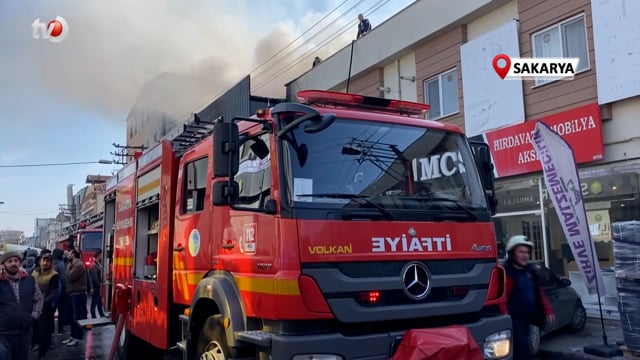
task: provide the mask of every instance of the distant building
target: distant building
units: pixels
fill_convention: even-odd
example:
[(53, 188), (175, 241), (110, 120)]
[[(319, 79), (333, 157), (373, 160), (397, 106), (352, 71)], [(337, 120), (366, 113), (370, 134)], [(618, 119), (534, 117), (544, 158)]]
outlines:
[(127, 137), (126, 146), (143, 146), (148, 148), (154, 144), (178, 124), (182, 124), (185, 120), (189, 119), (192, 112), (198, 111), (211, 100), (214, 95), (210, 78), (199, 76), (191, 76), (172, 73), (164, 73), (145, 83), (127, 117)]
[(5, 243), (21, 245), (25, 242), (25, 238), (24, 233), (23, 231), (13, 230), (1, 230), (0, 233), (0, 243)]
[(34, 233), (31, 241), (27, 240), (27, 243), (35, 247), (46, 247), (48, 238), (48, 234), (49, 224), (56, 221), (54, 218), (35, 218)]

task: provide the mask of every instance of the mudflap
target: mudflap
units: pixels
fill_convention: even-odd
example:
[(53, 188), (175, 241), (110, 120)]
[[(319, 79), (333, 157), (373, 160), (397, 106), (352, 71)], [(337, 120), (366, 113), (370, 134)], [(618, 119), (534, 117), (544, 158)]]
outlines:
[(482, 360), (483, 356), (482, 352), (468, 328), (456, 325), (454, 326), (430, 329), (413, 329), (406, 332), (391, 360), (448, 360), (455, 359)]

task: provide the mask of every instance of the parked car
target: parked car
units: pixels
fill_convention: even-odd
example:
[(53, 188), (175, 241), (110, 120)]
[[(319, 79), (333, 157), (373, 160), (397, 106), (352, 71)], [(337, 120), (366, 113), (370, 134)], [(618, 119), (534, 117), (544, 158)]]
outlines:
[(537, 263), (533, 263), (536, 269), (545, 292), (553, 308), (556, 319), (555, 323), (549, 326), (543, 332), (537, 327), (532, 325), (530, 335), (530, 343), (533, 354), (538, 352), (541, 337), (561, 329), (571, 332), (578, 332), (583, 330), (587, 321), (586, 311), (578, 294), (571, 286), (571, 280), (564, 278), (560, 278), (543, 264)]

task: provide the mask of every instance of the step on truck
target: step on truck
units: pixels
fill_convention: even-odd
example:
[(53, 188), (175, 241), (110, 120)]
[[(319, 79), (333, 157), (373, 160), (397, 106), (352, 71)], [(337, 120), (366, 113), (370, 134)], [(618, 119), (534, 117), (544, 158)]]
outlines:
[(511, 358), (511, 320), (499, 312), (496, 305), (504, 300), (504, 270), (498, 265), (494, 228), (491, 219), (496, 204), (491, 161), (486, 144), (470, 143), (458, 126), (424, 120), (429, 105), (328, 91), (305, 90), (298, 93), (298, 102), (283, 102), (249, 117), (194, 119), (174, 141), (164, 140), (121, 170), (108, 195), (106, 225), (113, 229), (107, 243), (113, 290), (112, 317), (125, 319), (118, 346), (119, 358), (140, 357), (148, 344), (157, 349), (181, 348), (185, 359), (343, 359), (391, 359), (407, 330), (465, 325), (487, 360)]

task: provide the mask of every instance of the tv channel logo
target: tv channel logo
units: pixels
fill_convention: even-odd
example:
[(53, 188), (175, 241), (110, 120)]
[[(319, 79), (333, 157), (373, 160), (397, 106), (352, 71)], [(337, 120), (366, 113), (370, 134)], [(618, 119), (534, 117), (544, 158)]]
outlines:
[(67, 37), (69, 30), (68, 24), (64, 18), (57, 16), (54, 21), (53, 19), (47, 23), (42, 23), (39, 18), (35, 20), (32, 24), (32, 35), (34, 39), (47, 39), (54, 43), (60, 43)]

